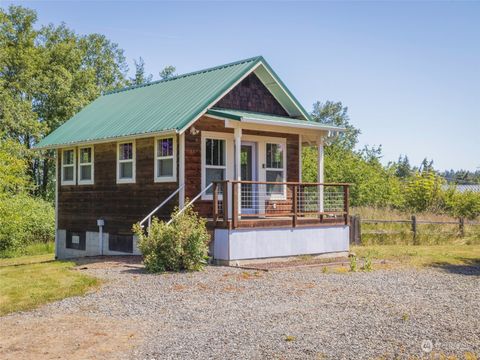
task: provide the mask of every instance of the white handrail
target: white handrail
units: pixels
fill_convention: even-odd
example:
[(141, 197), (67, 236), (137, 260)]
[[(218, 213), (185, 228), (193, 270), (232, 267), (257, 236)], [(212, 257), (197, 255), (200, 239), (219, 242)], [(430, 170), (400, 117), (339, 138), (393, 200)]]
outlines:
[(190, 206), (200, 197), (209, 189), (213, 186), (213, 183), (211, 183), (200, 192), (197, 196), (186, 205), (173, 217), (167, 222), (167, 225), (170, 225), (175, 219), (177, 217), (182, 213)]
[(184, 184), (178, 188), (168, 197), (159, 205), (152, 211), (140, 222), (140, 226), (144, 227), (143, 226), (143, 225), (148, 219), (148, 227), (150, 227), (151, 223), (151, 217), (162, 207), (180, 191), (184, 188), (185, 184)]

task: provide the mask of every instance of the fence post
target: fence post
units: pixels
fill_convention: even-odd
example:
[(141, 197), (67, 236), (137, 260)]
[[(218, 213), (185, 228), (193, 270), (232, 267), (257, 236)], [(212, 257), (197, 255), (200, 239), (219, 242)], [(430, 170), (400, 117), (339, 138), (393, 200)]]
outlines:
[(462, 237), (463, 238), (465, 234), (465, 227), (464, 220), (466, 220), (462, 217), (460, 217), (459, 220), (459, 227), (460, 237)]
[(348, 225), (349, 221), (349, 216), (348, 218), (349, 210), (349, 187), (348, 185), (344, 185), (344, 215), (345, 225)]
[(297, 185), (294, 185), (293, 188), (293, 214), (292, 223), (293, 227), (297, 227), (297, 216), (298, 208), (297, 203), (298, 199), (297, 194)]
[(361, 218), (358, 214), (356, 217), (356, 231), (355, 244), (357, 245), (361, 245)]
[(236, 182), (232, 182), (232, 207), (233, 205), (232, 214), (232, 227), (233, 229), (237, 228), (238, 224), (238, 194), (238, 183)]
[(413, 242), (414, 245), (417, 245), (417, 220), (415, 215), (412, 215), (411, 218), (412, 224)]
[(354, 244), (356, 235), (355, 233), (356, 229), (356, 216), (350, 216), (350, 220), (349, 237), (349, 242), (350, 244)]
[(228, 221), (229, 202), (228, 200), (228, 182), (226, 181), (223, 182), (222, 200), (223, 214), (223, 219), (224, 225), (227, 229)]
[(213, 187), (212, 185), (213, 193), (213, 221), (215, 226), (218, 220), (218, 190), (217, 183), (215, 182), (213, 182)]

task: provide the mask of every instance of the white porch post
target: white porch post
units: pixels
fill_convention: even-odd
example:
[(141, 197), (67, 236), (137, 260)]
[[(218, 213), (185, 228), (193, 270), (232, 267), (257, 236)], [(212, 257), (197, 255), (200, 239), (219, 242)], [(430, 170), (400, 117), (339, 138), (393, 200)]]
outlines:
[[(234, 177), (236, 181), (241, 181), (241, 143), (242, 129), (240, 128), (235, 128), (234, 131), (234, 145), (235, 149), (234, 154), (235, 158), (234, 165), (235, 166), (234, 171)], [(237, 185), (238, 193), (238, 212), (240, 215), (241, 211), (241, 185)]]
[[(186, 134), (183, 133), (179, 134), (179, 168), (178, 185), (181, 186), (185, 184), (185, 135)], [(184, 207), (185, 201), (185, 187), (184, 187), (180, 190), (179, 195), (179, 207), (180, 209)]]
[(299, 150), (298, 148), (299, 154), (299, 175), (298, 182), (302, 182), (302, 155), (303, 151), (302, 136), (301, 134), (298, 135), (299, 139)]
[[(317, 140), (318, 156), (318, 164), (317, 181), (320, 183), (324, 183), (324, 150), (323, 137), (319, 136)], [(322, 184), (318, 189), (319, 195), (318, 202), (319, 200), (318, 207), (320, 212), (324, 212), (324, 188)]]

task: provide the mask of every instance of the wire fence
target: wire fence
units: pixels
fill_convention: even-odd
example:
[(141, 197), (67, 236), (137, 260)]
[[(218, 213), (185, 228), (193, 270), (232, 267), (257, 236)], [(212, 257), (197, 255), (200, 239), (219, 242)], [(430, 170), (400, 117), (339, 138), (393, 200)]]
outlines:
[(407, 244), (418, 245), (423, 244), (427, 245), (448, 243), (454, 240), (462, 239), (467, 243), (480, 243), (480, 222), (468, 221), (463, 218), (453, 221), (419, 220), (415, 215), (411, 215), (409, 219), (388, 220), (382, 219), (363, 219), (358, 216), (350, 216), (350, 242), (357, 245), (382, 244)]

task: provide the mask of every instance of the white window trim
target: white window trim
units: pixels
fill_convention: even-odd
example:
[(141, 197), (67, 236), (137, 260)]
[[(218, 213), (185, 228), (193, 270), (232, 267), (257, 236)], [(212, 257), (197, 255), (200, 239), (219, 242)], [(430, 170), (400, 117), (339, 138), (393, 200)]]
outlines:
[[(94, 184), (94, 146), (84, 146), (78, 148), (78, 185), (90, 185)], [(91, 167), (91, 179), (89, 180), (82, 180), (81, 177), (81, 166), (86, 166), (88, 165), (92, 166)], [(87, 149), (90, 148), (91, 150), (91, 162), (87, 163), (81, 163), (81, 150), (83, 149)]]
[[(225, 180), (232, 179), (233, 177), (232, 170), (233, 172), (233, 166), (229, 166), (229, 164), (233, 164), (233, 154), (230, 149), (233, 149), (233, 134), (227, 133), (212, 132), (208, 132), (202, 131), (201, 136), (201, 188), (203, 192), (206, 186), (206, 168), (215, 169), (224, 169), (225, 173)], [(224, 149), (225, 151), (225, 166), (211, 165), (206, 166), (206, 140), (208, 139), (225, 140), (225, 145)], [(213, 194), (203, 194), (201, 198), (203, 200), (213, 200)], [(221, 194), (218, 198), (221, 199)]]
[[(265, 164), (265, 180), (266, 178), (267, 171), (278, 171), (276, 172), (282, 171), (282, 182), (286, 182), (286, 176), (287, 172), (286, 169), (286, 165), (287, 145), (285, 139), (282, 138), (275, 141), (266, 141), (265, 144), (265, 160), (264, 158)], [(267, 168), (267, 144), (275, 144), (283, 146), (283, 168)], [(286, 200), (287, 196), (286, 191), (286, 185), (283, 185), (283, 194), (273, 194), (267, 195), (269, 200), (275, 201), (276, 200)]]
[[(171, 135), (167, 135), (155, 137), (154, 142), (155, 140), (154, 153), (154, 182), (158, 183), (165, 182), (177, 182), (177, 143), (176, 134)], [(173, 156), (158, 156), (158, 141), (164, 139), (168, 139), (173, 138)], [(164, 176), (158, 177), (158, 161), (163, 159), (173, 159), (173, 167), (172, 176)]]
[[(61, 150), (61, 185), (76, 185), (76, 152), (75, 148), (66, 148)], [(73, 151), (73, 164), (69, 164), (65, 165), (64, 162), (64, 153), (67, 151)], [(65, 180), (64, 177), (64, 168), (66, 167), (73, 167), (73, 180)]]
[[(129, 140), (125, 141), (117, 142), (116, 161), (116, 172), (117, 184), (122, 184), (135, 183), (136, 181), (136, 144), (135, 140)], [(132, 159), (130, 160), (121, 160), (119, 159), (120, 151), (120, 145), (124, 144), (128, 144), (126, 143), (132, 143)], [(120, 178), (120, 163), (124, 163), (126, 162), (132, 162), (132, 178), (130, 179), (124, 179)]]

